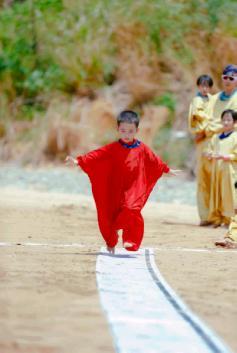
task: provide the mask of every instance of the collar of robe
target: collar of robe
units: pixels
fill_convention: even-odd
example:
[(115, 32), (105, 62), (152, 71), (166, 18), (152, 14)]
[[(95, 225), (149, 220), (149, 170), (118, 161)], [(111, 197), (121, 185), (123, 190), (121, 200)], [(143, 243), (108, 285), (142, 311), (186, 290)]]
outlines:
[(128, 144), (130, 143), (126, 143), (121, 139), (120, 138), (118, 142), (125, 148), (132, 149), (140, 146), (141, 142), (142, 141), (136, 140), (135, 139), (132, 143)]
[(231, 131), (227, 133), (224, 132), (222, 133), (218, 136), (220, 138), (218, 139), (222, 139), (221, 140), (226, 138), (230, 136), (234, 131)]
[(207, 100), (209, 99), (208, 95), (202, 95), (201, 92), (198, 91), (196, 95), (197, 96)]
[(223, 91), (220, 93), (219, 98), (221, 101), (225, 101), (231, 98), (237, 91), (237, 89), (236, 89), (229, 95), (228, 95)]

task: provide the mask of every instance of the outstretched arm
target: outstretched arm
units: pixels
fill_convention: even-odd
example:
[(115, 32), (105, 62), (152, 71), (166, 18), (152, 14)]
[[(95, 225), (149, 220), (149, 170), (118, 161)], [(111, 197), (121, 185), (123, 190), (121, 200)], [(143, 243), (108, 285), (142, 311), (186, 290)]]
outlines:
[(65, 163), (70, 165), (73, 166), (80, 166), (84, 172), (88, 173), (91, 169), (92, 171), (95, 164), (96, 163), (98, 163), (103, 160), (110, 158), (111, 154), (111, 148), (114, 144), (112, 143), (102, 147), (87, 153), (87, 154), (80, 156), (82, 155), (80, 155), (75, 158), (71, 156), (70, 155), (66, 157), (65, 162)]
[(73, 158), (73, 157), (68, 155), (65, 159), (64, 161), (65, 163), (66, 164), (74, 166), (78, 166), (78, 162), (77, 159)]
[(183, 171), (178, 169), (170, 169), (168, 173), (168, 175), (175, 176), (180, 176), (178, 175), (182, 174)]
[(94, 173), (93, 170), (102, 162), (107, 160), (111, 158), (112, 154), (112, 150), (114, 145), (114, 142), (110, 144), (106, 145), (90, 152), (82, 156), (80, 156), (80, 155), (76, 157), (77, 163), (82, 169), (82, 170), (88, 174), (89, 173)]

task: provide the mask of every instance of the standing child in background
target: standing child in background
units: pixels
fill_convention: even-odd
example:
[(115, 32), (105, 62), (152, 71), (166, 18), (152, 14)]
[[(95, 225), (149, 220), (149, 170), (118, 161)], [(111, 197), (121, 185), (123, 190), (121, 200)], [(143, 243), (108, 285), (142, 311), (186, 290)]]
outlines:
[(237, 112), (230, 109), (228, 109), (222, 112), (221, 118), (223, 129), (223, 133), (214, 135), (207, 150), (204, 154), (208, 160), (210, 160), (212, 165), (211, 180), (211, 188), (210, 207), (208, 220), (212, 223), (214, 228), (223, 225), (229, 225), (231, 217), (234, 216), (234, 211), (237, 207), (236, 200), (237, 165), (237, 133), (235, 130), (235, 123), (237, 120)]
[(236, 249), (237, 247), (237, 209), (235, 209), (235, 216), (231, 218), (231, 222), (229, 226), (228, 232), (226, 234), (223, 239), (215, 241), (215, 245), (218, 246), (220, 246), (229, 249)]
[(213, 81), (211, 77), (207, 75), (202, 75), (198, 77), (197, 82), (198, 91), (196, 96), (193, 99), (190, 105), (189, 114), (189, 131), (194, 135), (194, 139), (196, 146), (197, 172), (197, 201), (199, 216), (201, 221), (199, 226), (204, 226), (209, 225), (208, 218), (209, 207), (210, 193), (210, 181), (211, 177), (210, 170), (210, 163), (207, 159), (203, 158), (203, 150), (208, 146), (209, 139), (204, 132), (210, 118), (210, 101), (211, 97), (210, 92), (213, 85)]
[(92, 187), (92, 191), (96, 204), (99, 228), (106, 243), (107, 249), (110, 253), (114, 253), (116, 245), (118, 241), (118, 230), (122, 229), (123, 247), (129, 251), (137, 251), (143, 238), (144, 228), (144, 223), (141, 211), (145, 204), (157, 180), (165, 173), (176, 175), (178, 171), (172, 170), (156, 155), (143, 143), (135, 139), (135, 136), (138, 131), (139, 120), (138, 116), (135, 112), (127, 110), (120, 113), (117, 119), (118, 131), (120, 138), (119, 140), (98, 149), (90, 152), (83, 156), (79, 156), (75, 159), (69, 155), (65, 161), (80, 166), (90, 179)]

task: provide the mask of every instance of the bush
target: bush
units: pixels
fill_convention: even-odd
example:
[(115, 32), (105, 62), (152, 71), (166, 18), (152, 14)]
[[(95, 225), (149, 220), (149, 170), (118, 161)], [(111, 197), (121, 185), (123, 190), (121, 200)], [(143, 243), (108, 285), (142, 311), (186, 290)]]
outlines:
[[(26, 1), (14, 1), (8, 6), (0, 6), (0, 76), (2, 93), (8, 98), (10, 103), (21, 96), (22, 101), (35, 98), (58, 90), (73, 93), (77, 92), (81, 87), (98, 87), (111, 84), (116, 79), (117, 63), (117, 48), (113, 35), (117, 28), (122, 25), (134, 24), (144, 26), (148, 34), (144, 40), (143, 50), (150, 54), (155, 50), (158, 56), (178, 58), (184, 65), (192, 65), (194, 58), (192, 43), (186, 39), (193, 33), (196, 37), (203, 32), (210, 34), (218, 28), (233, 35), (237, 35), (236, 25), (233, 14), (237, 12), (237, 5), (235, 0), (196, 0), (179, 2), (171, 0), (168, 3), (160, 0), (139, 0), (135, 2), (130, 0), (113, 1), (103, 0), (68, 1), (58, 0), (28, 0)], [(162, 103), (174, 110), (175, 104), (171, 96), (167, 95), (162, 97)]]
[(172, 113), (174, 113), (176, 106), (176, 101), (174, 95), (168, 92), (160, 96), (154, 98), (152, 102), (153, 104), (158, 105), (166, 106), (170, 111)]

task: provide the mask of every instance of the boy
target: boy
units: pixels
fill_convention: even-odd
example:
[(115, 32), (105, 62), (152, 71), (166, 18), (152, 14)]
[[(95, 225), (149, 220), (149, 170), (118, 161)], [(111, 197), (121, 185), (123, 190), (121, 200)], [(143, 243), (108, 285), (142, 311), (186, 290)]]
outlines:
[(235, 124), (237, 120), (237, 112), (229, 109), (223, 111), (221, 117), (223, 132), (218, 135), (214, 135), (207, 150), (204, 154), (212, 163), (211, 180), (211, 184), (210, 207), (208, 220), (212, 223), (214, 228), (222, 225), (223, 224), (228, 225), (232, 216), (234, 216), (234, 211), (237, 207), (236, 202), (236, 193), (235, 188), (237, 180), (237, 133), (235, 130)]
[(208, 139), (204, 132), (209, 120), (210, 116), (210, 101), (211, 97), (210, 92), (213, 85), (213, 79), (208, 75), (202, 75), (198, 77), (196, 84), (197, 84), (198, 89), (197, 95), (193, 99), (190, 105), (189, 112), (189, 130), (194, 136), (194, 140), (196, 145), (197, 165), (197, 201), (198, 209), (200, 220), (200, 226), (205, 226), (209, 225), (208, 219), (208, 214), (210, 194), (210, 162), (202, 157), (203, 151), (208, 143)]
[(89, 177), (92, 185), (92, 191), (96, 204), (99, 228), (106, 243), (108, 251), (113, 254), (118, 240), (118, 230), (122, 229), (123, 247), (129, 251), (137, 251), (143, 238), (144, 228), (144, 223), (141, 211), (147, 200), (157, 180), (166, 172), (175, 175), (179, 172), (171, 169), (143, 143), (135, 139), (135, 136), (138, 131), (139, 121), (138, 115), (132, 111), (128, 110), (120, 113), (117, 119), (118, 131), (120, 138), (119, 140), (98, 149), (90, 152), (83, 156), (79, 156), (75, 159), (69, 155), (65, 161), (80, 166)]

